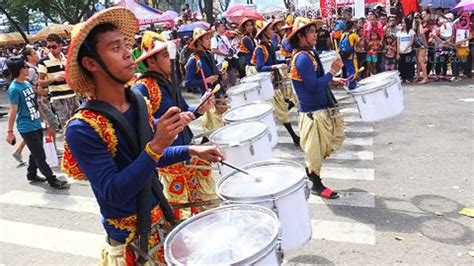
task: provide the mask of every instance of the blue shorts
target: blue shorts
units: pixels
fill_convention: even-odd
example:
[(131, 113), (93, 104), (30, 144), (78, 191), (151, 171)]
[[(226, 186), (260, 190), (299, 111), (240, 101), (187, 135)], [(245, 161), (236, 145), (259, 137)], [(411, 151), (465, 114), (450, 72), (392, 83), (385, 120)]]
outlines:
[(377, 55), (367, 55), (366, 60), (367, 62), (371, 62), (376, 63), (378, 60), (377, 61), (378, 57)]

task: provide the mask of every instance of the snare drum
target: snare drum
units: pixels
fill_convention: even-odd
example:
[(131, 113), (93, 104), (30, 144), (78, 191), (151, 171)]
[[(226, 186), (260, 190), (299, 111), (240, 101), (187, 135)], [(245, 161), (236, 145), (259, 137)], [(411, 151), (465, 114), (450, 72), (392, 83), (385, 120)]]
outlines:
[(358, 81), (358, 86), (363, 86), (375, 83), (379, 84), (379, 83), (383, 82), (387, 79), (392, 79), (396, 80), (400, 95), (402, 99), (403, 100), (404, 100), (404, 96), (402, 87), (401, 85), (400, 72), (396, 70), (392, 71), (388, 71), (373, 75), (362, 80)]
[(265, 124), (269, 128), (271, 135), (271, 147), (275, 147), (278, 143), (278, 136), (277, 129), (275, 121), (273, 114), (274, 109), (272, 105), (268, 103), (262, 102), (255, 102), (257, 103), (252, 103), (235, 108), (228, 111), (223, 115), (224, 123), (228, 124), (232, 123), (248, 121), (259, 121)]
[(394, 78), (387, 78), (381, 79), (379, 78), (370, 83), (364, 82), (351, 92), (355, 99), (358, 107), (361, 119), (368, 122), (378, 121), (395, 116), (401, 113), (404, 108), (403, 91), (398, 80)]
[(256, 101), (263, 101), (265, 100), (259, 83), (255, 82), (251, 82), (247, 83), (243, 83), (232, 87), (227, 90), (227, 93), (229, 97), (231, 108), (236, 108), (249, 103)]
[[(242, 166), (257, 161), (272, 159), (271, 136), (267, 126), (261, 122), (255, 121), (249, 121), (251, 122), (236, 123), (220, 128), (210, 135), (210, 142), (218, 146), (225, 155), (226, 161), (237, 166)], [(219, 166), (222, 175), (231, 171), (231, 169), (226, 166)]]
[[(310, 240), (312, 232), (309, 209), (305, 194), (309, 188), (308, 181), (304, 168), (300, 164), (287, 160), (268, 160), (247, 165), (242, 168), (249, 172), (251, 176), (234, 171), (223, 177), (217, 183), (218, 196), (227, 204), (239, 203), (240, 204), (254, 204), (266, 207), (272, 209), (277, 215), (282, 225), (282, 248), (284, 251), (296, 249)], [(255, 177), (262, 179), (257, 181)]]
[(259, 83), (262, 91), (263, 97), (264, 100), (267, 101), (272, 99), (274, 95), (274, 89), (272, 81), (272, 77), (270, 72), (266, 73), (259, 73), (249, 76), (245, 77), (241, 79), (241, 83), (251, 83), (255, 82)]
[(168, 265), (280, 265), (282, 261), (282, 252), (280, 248), (280, 224), (275, 214), (267, 208), (251, 205), (229, 205), (206, 211), (192, 217), (180, 224), (170, 232), (164, 243), (165, 257)]
[(325, 72), (326, 73), (330, 71), (332, 62), (335, 60), (337, 56), (337, 52), (335, 51), (323, 51), (319, 56)]

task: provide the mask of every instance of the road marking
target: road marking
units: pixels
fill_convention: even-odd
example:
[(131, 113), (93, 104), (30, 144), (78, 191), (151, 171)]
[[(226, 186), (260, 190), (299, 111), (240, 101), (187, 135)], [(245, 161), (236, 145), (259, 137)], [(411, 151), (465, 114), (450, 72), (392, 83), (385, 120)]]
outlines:
[(348, 115), (343, 117), (344, 121), (347, 122), (362, 122), (361, 118), (357, 115), (355, 115), (351, 114), (353, 115)]
[(333, 154), (329, 157), (327, 158), (332, 159), (351, 160), (374, 160), (374, 155), (372, 151), (357, 151), (339, 150)]
[(0, 219), (0, 228), (2, 228), (2, 232), (0, 235), (0, 242), (2, 242), (51, 251), (64, 253), (99, 259), (100, 255), (100, 252), (104, 245), (105, 235), (70, 230), (31, 224), (4, 220)]
[(366, 168), (354, 168), (338, 167), (334, 167), (324, 166), (321, 170), (321, 177), (324, 178), (336, 179), (347, 180), (362, 180), (373, 181), (375, 178), (375, 170)]
[(341, 196), (340, 198), (331, 200), (325, 200), (318, 196), (311, 195), (307, 203), (322, 205), (328, 205), (347, 206), (358, 207), (375, 208), (375, 194), (368, 192), (359, 192), (341, 191), (337, 191)]
[[(374, 141), (372, 137), (367, 137), (365, 138), (346, 138), (344, 141), (344, 145), (348, 145), (367, 146), (372, 146)], [(279, 139), (278, 143), (286, 144), (293, 143), (292, 139), (291, 137), (287, 135), (282, 135), (284, 136), (279, 135)]]
[(328, 240), (340, 242), (346, 242), (364, 244), (374, 245), (376, 241), (375, 238), (375, 225), (358, 223), (342, 222), (331, 221), (323, 220), (311, 220), (313, 230), (312, 239)]
[(358, 109), (354, 107), (349, 107), (351, 108), (343, 108), (341, 109), (341, 113), (346, 114), (357, 114), (359, 113)]
[(14, 204), (23, 206), (43, 208), (57, 209), (76, 212), (84, 212), (88, 213), (99, 214), (99, 207), (95, 198), (90, 197), (55, 194), (34, 192), (29, 192), (14, 190), (1, 195), (0, 196), (0, 203)]
[(345, 132), (360, 133), (370, 133), (374, 132), (374, 127), (372, 126), (345, 126), (344, 129)]

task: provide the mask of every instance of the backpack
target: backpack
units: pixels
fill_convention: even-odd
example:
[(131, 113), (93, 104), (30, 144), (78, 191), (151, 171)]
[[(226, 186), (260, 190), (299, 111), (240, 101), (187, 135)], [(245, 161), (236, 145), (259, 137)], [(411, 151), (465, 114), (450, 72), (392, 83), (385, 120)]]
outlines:
[(351, 46), (349, 39), (350, 35), (355, 33), (344, 33), (339, 43), (339, 51), (341, 56), (345, 58), (346, 58), (353, 54), (355, 51), (354, 47)]

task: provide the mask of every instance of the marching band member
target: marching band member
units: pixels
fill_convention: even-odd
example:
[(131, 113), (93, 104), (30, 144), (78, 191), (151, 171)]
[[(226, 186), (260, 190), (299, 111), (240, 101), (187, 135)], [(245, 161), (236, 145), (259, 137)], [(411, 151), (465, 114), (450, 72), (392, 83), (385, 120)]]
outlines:
[(137, 19), (130, 10), (119, 6), (101, 11), (79, 25), (70, 45), (66, 65), (66, 79), (71, 88), (89, 99), (69, 120), (65, 133), (65, 150), (61, 169), (74, 179), (89, 180), (101, 212), (103, 226), (107, 235), (106, 242), (99, 265), (134, 265), (138, 262), (142, 264), (151, 256), (156, 262), (164, 263), (163, 244), (166, 232), (165, 228), (174, 223), (172, 211), (162, 192), (162, 187), (156, 176), (156, 168), (174, 164), (180, 161), (189, 160), (191, 156), (198, 156), (214, 162), (222, 160), (222, 155), (216, 147), (178, 146), (168, 147), (189, 122), (194, 118), (192, 114), (180, 111), (178, 107), (169, 108), (159, 121), (154, 121), (142, 96), (138, 93), (126, 88), (125, 84), (132, 78), (135, 66), (130, 53), (130, 48), (139, 24)]
[(285, 31), (281, 29), (285, 26), (285, 19), (281, 19), (279, 20), (274, 21), (272, 26), (275, 32), (275, 33), (272, 39), (271, 40), (273, 46), (275, 50), (276, 51), (280, 51), (280, 46), (284, 36)]
[(300, 103), (299, 127), (301, 136), (301, 147), (305, 154), (305, 161), (308, 175), (313, 184), (311, 192), (324, 198), (335, 199), (339, 197), (339, 194), (324, 186), (321, 180), (320, 173), (322, 165), (322, 160), (340, 147), (344, 139), (343, 119), (337, 107), (337, 102), (329, 87), (331, 82), (337, 85), (344, 85), (346, 80), (334, 77), (341, 69), (343, 65), (342, 60), (339, 58), (332, 63), (330, 71), (326, 74), (318, 55), (314, 49), (317, 38), (316, 30), (318, 21), (312, 21), (302, 17), (295, 19), (292, 33), (287, 37), (294, 49), (290, 67), (290, 77)]
[(275, 111), (276, 119), (282, 123), (289, 133), (295, 145), (299, 145), (300, 140), (291, 126), (289, 114), (289, 103), (293, 93), (291, 87), (284, 83), (280, 70), (285, 71), (288, 67), (285, 63), (277, 62), (275, 50), (271, 43), (271, 40), (274, 34), (271, 22), (265, 22), (260, 30), (258, 30), (256, 37), (260, 42), (256, 48), (250, 62), (255, 65), (258, 72), (272, 72), (275, 90), (275, 94), (272, 101)]
[[(165, 114), (167, 110), (174, 106), (179, 107), (182, 111), (192, 113), (197, 117), (201, 115), (212, 108), (214, 104), (213, 99), (208, 100), (198, 111), (188, 105), (182, 96), (178, 88), (173, 86), (170, 79), (172, 71), (169, 54), (167, 48), (167, 43), (162, 40), (154, 40), (153, 45), (148, 51), (135, 61), (135, 63), (141, 62), (149, 69), (137, 81), (133, 88), (139, 91), (150, 101), (151, 109), (153, 115), (157, 120)], [(183, 161), (166, 167), (160, 168), (159, 173), (160, 179), (164, 186), (167, 199), (173, 205), (192, 202), (200, 202), (216, 198), (214, 188), (215, 184), (212, 175), (212, 169), (207, 161), (196, 157), (191, 159), (190, 163), (193, 167), (189, 167)], [(186, 126), (171, 146), (190, 145), (193, 137), (190, 127)], [(198, 207), (192, 207), (191, 210), (175, 208), (174, 213), (176, 219), (181, 220), (199, 212)], [(206, 93), (203, 97), (207, 97)]]
[(239, 57), (243, 57), (245, 60), (245, 71), (247, 76), (255, 74), (255, 70), (251, 63), (251, 59), (253, 54), (256, 47), (253, 34), (254, 34), (256, 19), (246, 18), (238, 25), (238, 29), (243, 35), (240, 42), (239, 53)]
[[(200, 88), (202, 95), (216, 87), (219, 83), (221, 74), (217, 67), (214, 57), (209, 51), (211, 44), (211, 38), (214, 32), (213, 30), (206, 31), (200, 28), (196, 28), (193, 33), (193, 39), (189, 46), (194, 52), (190, 57), (186, 66), (185, 83), (185, 87)], [(224, 90), (220, 90), (216, 95), (216, 107), (208, 111), (203, 115), (202, 126), (205, 132), (210, 132), (223, 126), (223, 120), (222, 115), (227, 109), (226, 100), (224, 96)], [(209, 141), (205, 136), (203, 139), (203, 143)]]

